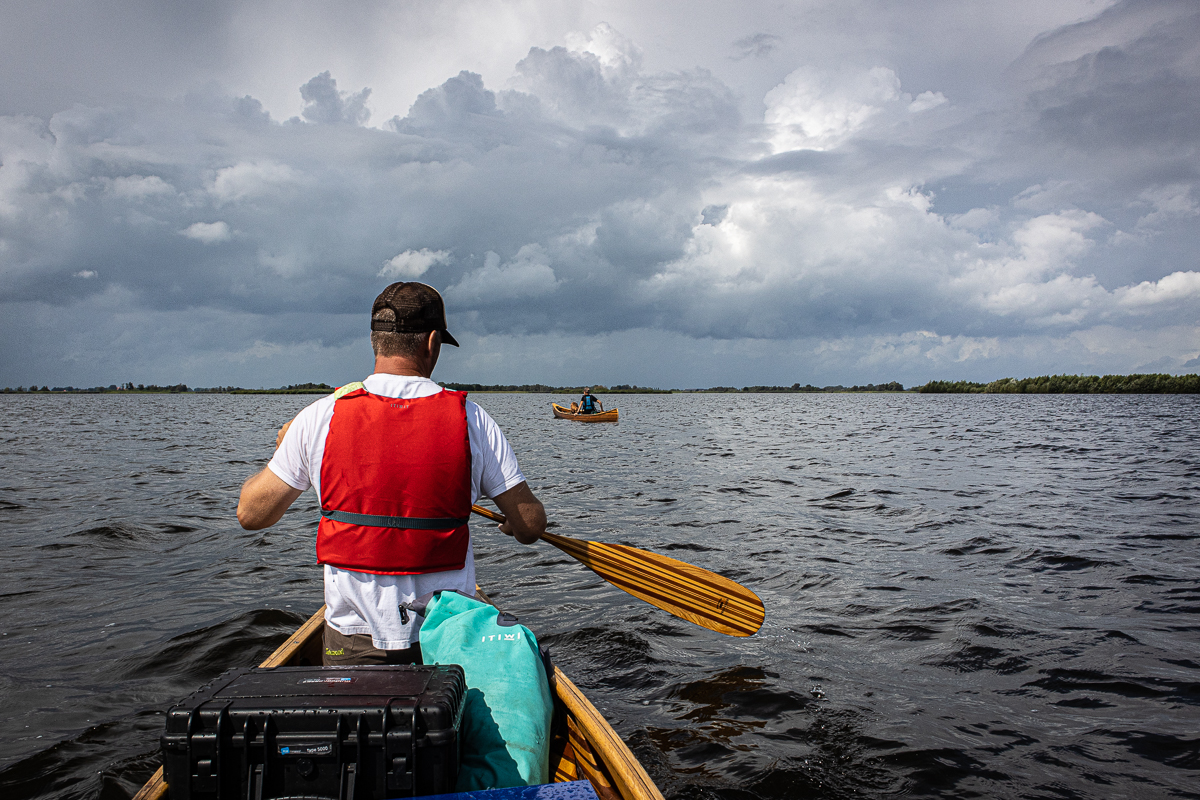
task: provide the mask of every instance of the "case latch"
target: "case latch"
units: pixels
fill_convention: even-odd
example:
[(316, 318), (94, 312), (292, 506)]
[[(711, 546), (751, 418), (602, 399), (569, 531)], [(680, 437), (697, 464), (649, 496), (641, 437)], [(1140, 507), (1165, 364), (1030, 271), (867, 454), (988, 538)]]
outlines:
[(389, 702), (384, 717), (384, 751), (387, 768), (387, 787), (389, 791), (411, 791), (415, 785), (414, 769), (415, 765), (414, 753), (416, 714), (416, 700), (407, 701), (393, 697)]

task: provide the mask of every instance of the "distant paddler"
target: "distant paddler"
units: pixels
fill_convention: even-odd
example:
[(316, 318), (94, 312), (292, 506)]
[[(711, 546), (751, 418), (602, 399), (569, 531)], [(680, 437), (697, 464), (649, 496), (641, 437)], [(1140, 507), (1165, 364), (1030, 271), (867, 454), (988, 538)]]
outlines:
[(603, 412), (604, 408), (602, 402), (591, 394), (591, 387), (585, 387), (581, 400), (577, 403), (572, 403), (572, 411), (582, 414), (593, 414)]
[(376, 368), (364, 381), (351, 383), (307, 407), (278, 432), (274, 458), (243, 485), (236, 516), (246, 530), (271, 527), (306, 489), (312, 488), (320, 499), (321, 517), (316, 538), (316, 560), (324, 566), (325, 603), (324, 665), (421, 663), (416, 616), (400, 615), (399, 606), (437, 589), (459, 590), (469, 595), (477, 590), (468, 521), (472, 505), (483, 495), (491, 497), (507, 519), (499, 528), (526, 545), (537, 542), (546, 530), (545, 509), (529, 488), (506, 437), (489, 415), (462, 393), (446, 390), (430, 379), (443, 344), (459, 345), (447, 330), (441, 294), (423, 283), (402, 282), (389, 285), (374, 302), (370, 326)]

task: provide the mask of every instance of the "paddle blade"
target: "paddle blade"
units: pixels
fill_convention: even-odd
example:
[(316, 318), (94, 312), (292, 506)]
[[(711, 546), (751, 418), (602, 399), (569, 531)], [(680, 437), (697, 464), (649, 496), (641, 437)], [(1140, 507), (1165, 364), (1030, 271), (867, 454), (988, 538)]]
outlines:
[[(542, 539), (575, 558), (615, 586), (667, 612), (705, 628), (731, 636), (750, 636), (759, 630), (765, 618), (765, 607), (757, 595), (734, 581), (687, 563), (629, 546), (576, 540), (562, 535), (545, 533)], [(501, 524), (506, 520), (503, 515), (474, 504), (471, 511)]]
[(675, 559), (624, 545), (582, 541), (547, 533), (543, 539), (577, 559), (607, 581), (630, 594), (676, 616), (708, 629), (727, 635), (743, 637), (756, 633), (764, 622), (765, 608), (759, 597), (750, 590), (727, 578)]

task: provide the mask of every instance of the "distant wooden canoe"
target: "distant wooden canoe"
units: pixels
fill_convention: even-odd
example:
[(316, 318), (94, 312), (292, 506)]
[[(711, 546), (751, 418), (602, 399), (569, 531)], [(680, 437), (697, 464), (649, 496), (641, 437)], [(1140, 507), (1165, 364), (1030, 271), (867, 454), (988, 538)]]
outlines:
[(613, 408), (607, 411), (591, 414), (584, 414), (572, 412), (570, 408), (561, 406), (556, 403), (552, 403), (553, 412), (554, 416), (558, 418), (582, 422), (618, 422), (618, 408)]

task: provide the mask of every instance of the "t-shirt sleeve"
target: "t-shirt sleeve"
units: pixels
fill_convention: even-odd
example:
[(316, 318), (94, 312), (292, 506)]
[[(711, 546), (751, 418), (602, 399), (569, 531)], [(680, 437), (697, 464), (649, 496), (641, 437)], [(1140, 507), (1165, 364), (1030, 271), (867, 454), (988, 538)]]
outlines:
[(492, 418), (475, 403), (467, 401), (468, 421), (473, 459), (481, 466), (480, 481), (480, 491), (482, 495), (492, 498), (518, 485), (526, 480), (520, 468), (515, 455), (504, 434)]
[(322, 406), (326, 404), (324, 398), (303, 409), (295, 418), (269, 463), (268, 468), (279, 478), (294, 489), (304, 491), (312, 487), (310, 454), (308, 445), (313, 439), (321, 420)]

